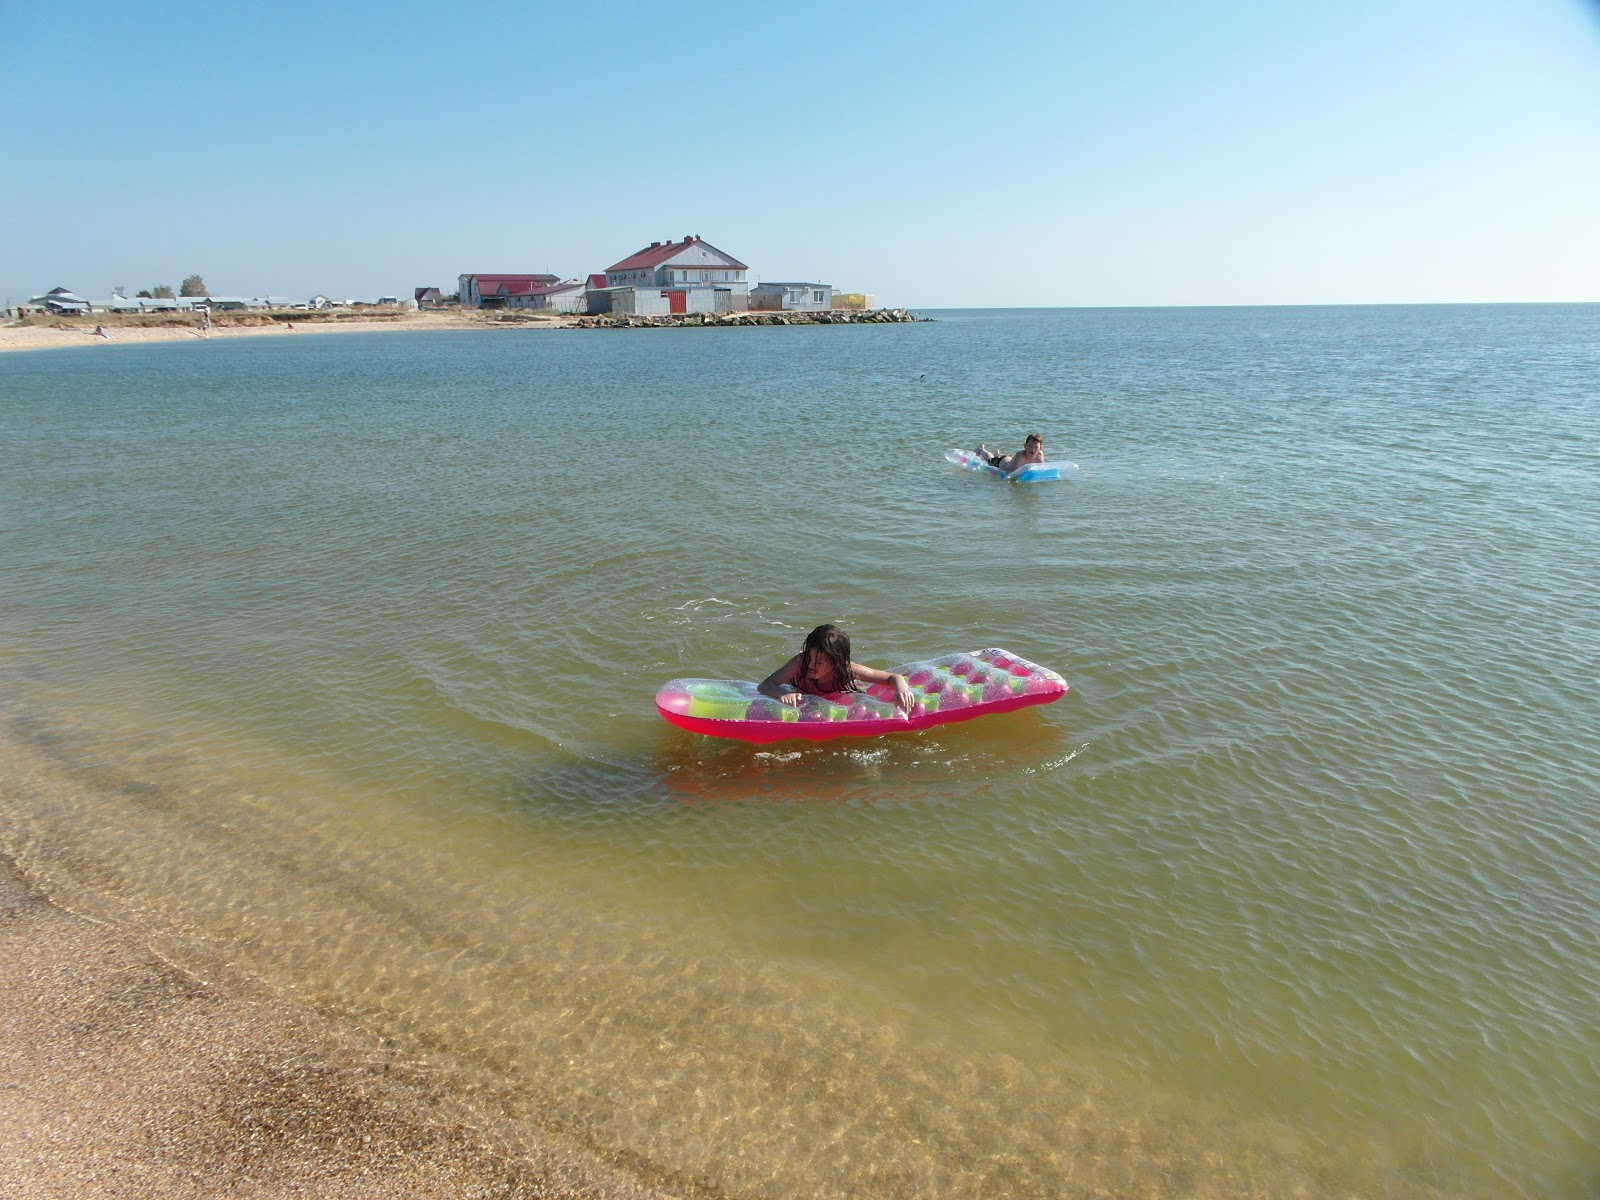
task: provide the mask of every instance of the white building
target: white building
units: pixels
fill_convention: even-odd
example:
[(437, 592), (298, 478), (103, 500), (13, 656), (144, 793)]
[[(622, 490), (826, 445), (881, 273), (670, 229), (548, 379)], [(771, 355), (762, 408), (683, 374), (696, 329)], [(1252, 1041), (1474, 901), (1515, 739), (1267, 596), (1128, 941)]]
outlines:
[(608, 311), (636, 315), (663, 315), (675, 313), (719, 313), (749, 309), (748, 266), (692, 234), (679, 242), (655, 242), (606, 269), (603, 288), (590, 291), (590, 312)]
[(31, 298), (27, 303), (35, 308), (47, 310), (55, 315), (82, 315), (93, 311), (93, 306), (89, 301), (63, 287), (56, 287), (49, 292)]
[(579, 314), (588, 312), (586, 286), (577, 280), (568, 280), (557, 284), (531, 289), (526, 307), (571, 314)]
[(755, 310), (770, 311), (826, 311), (832, 308), (833, 285), (817, 283), (768, 282), (755, 285), (750, 291), (750, 307)]

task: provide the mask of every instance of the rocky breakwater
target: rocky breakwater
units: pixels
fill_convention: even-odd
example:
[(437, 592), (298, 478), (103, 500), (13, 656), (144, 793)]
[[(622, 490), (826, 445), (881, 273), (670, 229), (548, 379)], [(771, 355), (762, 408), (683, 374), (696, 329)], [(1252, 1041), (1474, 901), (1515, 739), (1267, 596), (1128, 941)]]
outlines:
[(754, 311), (721, 314), (699, 313), (642, 316), (625, 314), (605, 314), (578, 317), (575, 327), (612, 329), (621, 328), (709, 327), (791, 325), (817, 325), (914, 322), (920, 320), (907, 309), (837, 310), (811, 312), (797, 311)]

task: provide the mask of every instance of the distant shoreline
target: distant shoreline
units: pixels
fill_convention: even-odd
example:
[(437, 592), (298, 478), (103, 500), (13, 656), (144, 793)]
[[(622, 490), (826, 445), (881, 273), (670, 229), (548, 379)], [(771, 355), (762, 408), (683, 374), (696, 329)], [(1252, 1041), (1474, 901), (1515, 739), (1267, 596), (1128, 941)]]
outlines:
[(755, 311), (733, 314), (693, 314), (668, 316), (588, 315), (538, 312), (448, 309), (383, 313), (214, 313), (208, 329), (202, 329), (200, 317), (189, 314), (97, 314), (85, 317), (37, 317), (0, 327), (0, 352), (161, 342), (198, 341), (245, 337), (305, 337), (331, 333), (405, 330), (517, 329), (521, 330), (771, 326), (778, 325), (902, 323), (922, 320), (904, 309), (801, 311)]
[[(212, 315), (209, 330), (202, 330), (199, 317), (103, 314), (74, 318), (31, 318), (28, 322), (0, 327), (0, 352), (54, 348), (183, 341), (199, 341), (243, 337), (304, 337), (331, 333), (437, 329), (512, 328), (541, 329), (571, 327), (578, 318), (563, 314), (510, 314), (449, 310), (377, 314), (348, 314), (296, 313), (292, 314), (226, 313)], [(96, 328), (103, 328), (107, 337), (97, 336)]]

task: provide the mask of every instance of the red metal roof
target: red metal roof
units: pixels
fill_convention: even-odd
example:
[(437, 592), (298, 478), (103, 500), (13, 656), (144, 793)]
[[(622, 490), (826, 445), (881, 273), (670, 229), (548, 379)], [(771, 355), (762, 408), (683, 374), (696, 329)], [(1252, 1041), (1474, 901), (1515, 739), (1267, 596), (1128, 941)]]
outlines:
[(479, 292), (483, 294), (501, 294), (500, 288), (505, 287), (505, 294), (525, 294), (529, 288), (547, 285), (559, 282), (559, 277), (551, 274), (479, 274), (468, 277), (476, 281)]
[(606, 269), (608, 273), (623, 271), (646, 269), (659, 265), (692, 245), (699, 244), (716, 254), (729, 259), (728, 263), (719, 265), (716, 269), (748, 269), (745, 264), (738, 262), (701, 239), (691, 236), (680, 242), (671, 242), (649, 246)]

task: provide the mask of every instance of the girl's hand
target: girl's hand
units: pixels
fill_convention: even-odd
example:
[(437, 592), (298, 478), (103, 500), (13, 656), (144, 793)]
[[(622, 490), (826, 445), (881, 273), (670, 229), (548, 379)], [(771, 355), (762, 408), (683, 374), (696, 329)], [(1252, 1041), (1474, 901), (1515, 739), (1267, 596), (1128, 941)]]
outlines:
[(908, 716), (912, 712), (914, 705), (912, 693), (907, 680), (904, 676), (897, 674), (893, 676), (897, 704)]
[(801, 693), (794, 691), (783, 693), (779, 698), (780, 702), (789, 706), (798, 707), (801, 703)]

